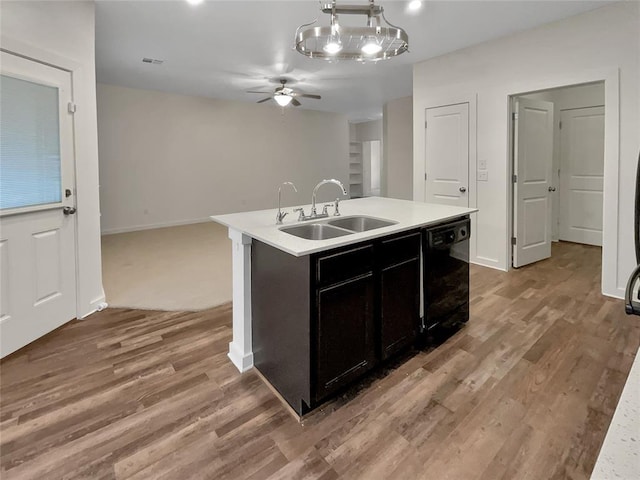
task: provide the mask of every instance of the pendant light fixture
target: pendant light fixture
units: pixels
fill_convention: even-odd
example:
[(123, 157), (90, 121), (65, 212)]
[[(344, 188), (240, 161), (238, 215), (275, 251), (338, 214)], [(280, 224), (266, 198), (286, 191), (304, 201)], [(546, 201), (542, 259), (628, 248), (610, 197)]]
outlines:
[[(330, 15), (330, 26), (313, 26), (317, 21), (302, 25), (296, 30), (295, 41), (295, 47), (298, 52), (310, 58), (320, 58), (328, 60), (354, 60), (363, 62), (387, 59), (401, 54), (408, 50), (408, 35), (403, 29), (390, 24), (384, 15), (383, 7), (374, 4), (374, 0), (369, 0), (368, 4), (362, 5), (339, 5), (335, 0), (329, 3), (321, 4), (321, 12)], [(366, 26), (341, 26), (338, 19), (339, 15), (361, 15), (367, 17)]]

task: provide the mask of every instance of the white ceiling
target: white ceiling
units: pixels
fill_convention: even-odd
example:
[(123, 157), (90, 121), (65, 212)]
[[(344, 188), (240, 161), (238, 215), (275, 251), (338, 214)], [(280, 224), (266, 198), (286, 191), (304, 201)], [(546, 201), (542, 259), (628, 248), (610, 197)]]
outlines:
[[(322, 94), (322, 100), (302, 99), (303, 108), (344, 113), (354, 122), (380, 118), (383, 104), (389, 100), (412, 94), (412, 64), (472, 45), (581, 13), (605, 5), (610, 2), (576, 0), (512, 1), (426, 1), (418, 14), (406, 13), (407, 1), (378, 0), (390, 22), (405, 29), (409, 36), (410, 51), (390, 60), (369, 64), (344, 61), (332, 63), (317, 59), (309, 59), (292, 49), (296, 27), (320, 17), (319, 24), (328, 25), (328, 16), (320, 12), (318, 1), (210, 0), (194, 7), (183, 0), (157, 1), (136, 0), (132, 1), (98, 0), (96, 6), (96, 57), (98, 82), (178, 93), (249, 102), (260, 100), (264, 95), (244, 93), (270, 84), (275, 89), (278, 77), (287, 77), (303, 92)], [(165, 60), (162, 65), (152, 65), (141, 62), (143, 57)], [(346, 0), (338, 3), (367, 3), (366, 0)]]

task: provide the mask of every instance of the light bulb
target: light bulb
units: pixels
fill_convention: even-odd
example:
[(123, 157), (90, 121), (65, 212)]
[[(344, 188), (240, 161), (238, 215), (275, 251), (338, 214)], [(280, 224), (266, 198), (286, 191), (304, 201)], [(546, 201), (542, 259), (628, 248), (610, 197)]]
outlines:
[(328, 39), (327, 43), (323, 47), (323, 51), (329, 54), (335, 54), (342, 50), (342, 44), (340, 40), (339, 29), (339, 25), (337, 24), (337, 20), (333, 19), (333, 22), (331, 26), (331, 34)]
[(276, 94), (274, 97), (275, 101), (282, 107), (286, 106), (292, 101), (292, 97), (288, 95), (284, 94)]
[(378, 44), (375, 40), (375, 38), (370, 38), (367, 42), (361, 49), (362, 52), (367, 55), (373, 55), (378, 53), (382, 50), (382, 46)]
[(335, 54), (342, 50), (342, 44), (338, 41), (340, 40), (330, 40), (323, 48), (324, 51), (329, 54)]

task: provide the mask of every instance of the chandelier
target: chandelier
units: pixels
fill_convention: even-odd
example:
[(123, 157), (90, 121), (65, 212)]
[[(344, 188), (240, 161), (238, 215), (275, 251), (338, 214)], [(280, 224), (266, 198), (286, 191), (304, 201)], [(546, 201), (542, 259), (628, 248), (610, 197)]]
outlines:
[[(408, 50), (408, 35), (403, 29), (390, 24), (384, 15), (383, 7), (374, 4), (374, 0), (369, 0), (368, 5), (337, 5), (335, 0), (330, 3), (321, 4), (321, 12), (330, 15), (330, 26), (314, 26), (318, 19), (310, 23), (301, 25), (296, 31), (295, 40), (295, 47), (298, 52), (310, 58), (320, 58), (328, 60), (354, 60), (363, 62), (383, 60), (399, 55)], [(340, 25), (337, 15), (361, 15), (367, 17), (366, 26), (350, 26)], [(386, 24), (382, 25), (381, 20)]]

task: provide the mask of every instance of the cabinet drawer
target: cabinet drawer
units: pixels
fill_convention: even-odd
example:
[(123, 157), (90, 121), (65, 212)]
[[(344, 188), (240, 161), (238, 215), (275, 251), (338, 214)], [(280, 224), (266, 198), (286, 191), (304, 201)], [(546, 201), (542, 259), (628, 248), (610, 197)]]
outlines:
[(410, 259), (419, 258), (420, 252), (421, 236), (419, 231), (415, 231), (405, 235), (382, 241), (380, 247), (380, 263), (383, 268), (392, 265), (400, 263)]
[(319, 285), (324, 286), (332, 284), (368, 273), (373, 270), (373, 245), (365, 245), (360, 247), (327, 255), (321, 256), (317, 258), (316, 278)]

